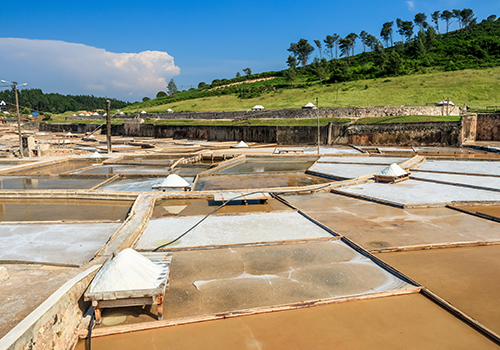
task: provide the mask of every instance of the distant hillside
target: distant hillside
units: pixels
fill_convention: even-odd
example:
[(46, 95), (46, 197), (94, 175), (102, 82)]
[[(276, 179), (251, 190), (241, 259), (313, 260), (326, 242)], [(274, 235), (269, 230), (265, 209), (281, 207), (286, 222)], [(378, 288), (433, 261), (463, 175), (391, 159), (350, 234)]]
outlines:
[[(43, 93), (41, 89), (20, 89), (18, 93), (20, 109), (26, 109), (30, 111), (57, 113), (63, 113), (67, 111), (76, 111), (81, 110), (92, 111), (98, 109), (102, 109), (106, 108), (106, 98), (84, 95), (63, 95), (56, 93)], [(13, 110), (15, 107), (15, 96), (13, 90), (0, 91), (0, 100), (4, 100), (8, 105), (9, 109)], [(122, 108), (128, 105), (128, 102), (121, 101), (116, 99), (110, 98), (111, 104), (111, 109)]]
[[(405, 43), (397, 41), (392, 47), (384, 48), (380, 45), (373, 45), (373, 50), (350, 57), (316, 60), (304, 67), (297, 67), (277, 72), (267, 72), (229, 79), (215, 79), (212, 84), (200, 83), (199, 87), (140, 103), (136, 102), (124, 109), (133, 112), (142, 109), (159, 112), (171, 108), (178, 111), (224, 110), (249, 109), (253, 103), (266, 104), (266, 108), (295, 108), (319, 96), (324, 107), (356, 105), (421, 104), (436, 102), (446, 97), (481, 108), (500, 103), (496, 86), (498, 81), (488, 78), (488, 74), (498, 74), (496, 67), (500, 67), (500, 20), (489, 19), (477, 24), (471, 23), (467, 28), (439, 35), (430, 26), (418, 33)], [(339, 100), (336, 99), (336, 85), (340, 85)], [(273, 80), (259, 80), (273, 76)], [(466, 73), (464, 69), (474, 69)], [(355, 94), (348, 93), (357, 90)]]
[(480, 70), (472, 69), (445, 72), (435, 69), (425, 74), (419, 73), (401, 76), (348, 81), (339, 83), (314, 84), (307, 87), (279, 89), (275, 91), (271, 89), (253, 98), (247, 99), (242, 99), (236, 94), (231, 94), (177, 101), (166, 104), (162, 104), (137, 107), (132, 105), (121, 110), (125, 112), (134, 113), (143, 109), (151, 113), (163, 113), (170, 107), (174, 112), (203, 111), (215, 111), (248, 110), (257, 104), (261, 104), (268, 109), (300, 108), (309, 102), (316, 103), (315, 99), (319, 97), (319, 107), (381, 106), (386, 105), (396, 106), (405, 105), (423, 105), (436, 103), (445, 98), (449, 98), (460, 107), (465, 103), (474, 109), (478, 108), (483, 110), (487, 107), (496, 106), (500, 110), (500, 67)]

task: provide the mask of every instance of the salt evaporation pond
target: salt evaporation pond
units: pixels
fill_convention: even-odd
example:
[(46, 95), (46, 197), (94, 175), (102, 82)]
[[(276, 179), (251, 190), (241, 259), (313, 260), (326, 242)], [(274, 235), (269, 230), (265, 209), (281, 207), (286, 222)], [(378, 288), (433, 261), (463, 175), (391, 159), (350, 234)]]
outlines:
[(58, 178), (35, 178), (13, 177), (0, 177), (0, 189), (9, 190), (36, 190), (59, 189), (89, 189), (101, 183), (102, 179), (90, 179)]
[(0, 198), (0, 221), (32, 221), (85, 220), (124, 220), (133, 203), (132, 201), (112, 200), (73, 199), (57, 198)]
[[(141, 178), (119, 179), (112, 182), (113, 183), (106, 184), (98, 188), (98, 190), (113, 191), (136, 192), (157, 192), (157, 189), (152, 189), (153, 186), (159, 185), (163, 182), (164, 178), (162, 177), (160, 178)], [(195, 177), (186, 177), (182, 177), (191, 184), (193, 183)]]

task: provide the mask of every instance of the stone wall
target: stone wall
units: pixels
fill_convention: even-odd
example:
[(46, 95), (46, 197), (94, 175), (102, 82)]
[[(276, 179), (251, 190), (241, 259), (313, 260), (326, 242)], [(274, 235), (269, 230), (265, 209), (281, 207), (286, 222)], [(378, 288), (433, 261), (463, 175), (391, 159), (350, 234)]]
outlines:
[[(320, 139), (322, 144), (347, 144), (368, 145), (372, 144), (389, 145), (461, 145), (464, 132), (461, 122), (429, 122), (425, 123), (364, 124), (351, 124), (331, 123), (320, 128)], [(313, 126), (181, 126), (156, 125), (147, 123), (137, 124), (127, 123), (122, 125), (112, 125), (111, 131), (113, 136), (126, 136), (183, 139), (197, 139), (219, 141), (238, 141), (286, 144), (317, 144), (317, 127)], [(44, 126), (43, 130), (78, 133), (77, 132), (92, 131), (95, 125), (88, 126), (77, 124), (53, 124)], [(466, 124), (468, 128), (469, 140), (472, 134), (473, 119), (469, 119)], [(106, 130), (102, 128), (101, 132), (105, 134)]]
[(39, 126), (39, 131), (59, 132), (63, 132), (65, 133), (69, 132), (74, 133), (81, 133), (83, 134), (87, 132), (92, 132), (100, 126), (95, 124), (60, 123), (54, 123), (50, 124), (40, 123)]
[(81, 277), (77, 276), (78, 281), (67, 289), (65, 285), (58, 290), (39, 307), (12, 330), (20, 333), (15, 335), (14, 341), (6, 348), (9, 350), (24, 350), (51, 349), (62, 350), (71, 349), (77, 341), (77, 337), (76, 330), (83, 317), (83, 313), (90, 307), (90, 303), (83, 303), (83, 294), (98, 269), (92, 268)]
[(478, 114), (477, 118), (476, 131), (476, 141), (500, 141), (500, 114)]
[(461, 137), (462, 131), (460, 122), (429, 122), (427, 123), (409, 123), (387, 124), (353, 124), (348, 127), (346, 136), (348, 144), (363, 145), (394, 145), (401, 146), (424, 145), (434, 145), (438, 146), (451, 145), (457, 145), (461, 144)]
[(461, 120), (462, 124), (462, 137), (461, 142), (463, 143), (476, 141), (477, 135), (477, 116), (475, 115), (465, 115), (467, 116), (462, 116)]
[[(356, 118), (365, 117), (399, 116), (422, 115), (430, 116), (451, 115), (460, 115), (460, 110), (457, 106), (451, 107), (423, 106), (402, 106), (398, 107), (388, 106), (380, 106), (376, 107), (361, 107), (339, 108), (320, 108), (319, 110), (305, 109), (292, 109), (272, 110), (254, 111), (250, 110), (244, 111), (201, 112), (172, 113), (139, 115), (141, 118), (168, 119), (225, 119), (234, 120), (256, 118), (266, 119), (273, 118), (316, 118), (318, 112), (320, 117)], [(94, 119), (93, 117), (80, 117), (66, 117), (66, 120), (83, 120)], [(112, 117), (115, 118), (132, 118), (137, 116), (135, 115)], [(102, 117), (94, 117), (97, 119), (102, 119)]]

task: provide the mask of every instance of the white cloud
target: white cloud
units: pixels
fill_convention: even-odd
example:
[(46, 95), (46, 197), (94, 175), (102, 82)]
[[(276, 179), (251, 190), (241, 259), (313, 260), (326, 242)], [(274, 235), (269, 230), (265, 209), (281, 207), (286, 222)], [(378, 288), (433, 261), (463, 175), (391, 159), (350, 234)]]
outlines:
[(406, 1), (409, 10), (413, 10), (415, 6), (414, 1), (412, 0), (408, 0), (410, 1)]
[(0, 66), (2, 70), (0, 79), (28, 82), (28, 86), (41, 88), (45, 92), (58, 92), (64, 94), (90, 94), (127, 99), (139, 99), (145, 96), (154, 97), (159, 90), (165, 90), (168, 80), (180, 73), (180, 68), (174, 65), (174, 58), (165, 52), (157, 51), (145, 51), (137, 53), (115, 53), (82, 44), (69, 43), (63, 41), (23, 39), (19, 38), (0, 38)]

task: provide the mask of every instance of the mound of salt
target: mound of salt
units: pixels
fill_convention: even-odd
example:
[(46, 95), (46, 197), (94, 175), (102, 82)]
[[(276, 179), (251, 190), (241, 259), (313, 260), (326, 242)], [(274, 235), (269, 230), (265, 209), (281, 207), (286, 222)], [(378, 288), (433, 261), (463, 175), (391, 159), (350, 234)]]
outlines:
[(161, 183), (159, 187), (182, 188), (185, 187), (190, 187), (191, 185), (183, 178), (176, 174), (170, 174), (172, 175), (168, 175), (166, 179)]
[(159, 287), (161, 280), (162, 267), (157, 265), (150, 260), (131, 248), (127, 248), (122, 251), (113, 259), (102, 267), (92, 282), (90, 292), (95, 293), (119, 291), (131, 290), (152, 289)]
[(407, 174), (407, 172), (403, 170), (400, 166), (395, 163), (392, 164), (384, 169), (378, 174), (377, 175), (387, 176), (391, 176), (396, 177), (402, 176)]
[(241, 141), (236, 145), (231, 148), (247, 148), (249, 147), (244, 141)]
[(100, 154), (96, 151), (89, 157), (92, 158), (102, 158), (102, 155)]

